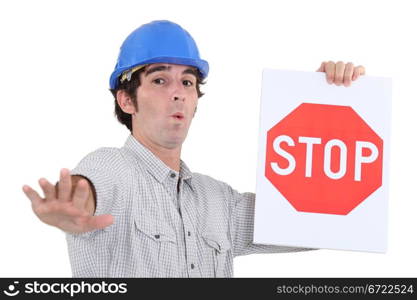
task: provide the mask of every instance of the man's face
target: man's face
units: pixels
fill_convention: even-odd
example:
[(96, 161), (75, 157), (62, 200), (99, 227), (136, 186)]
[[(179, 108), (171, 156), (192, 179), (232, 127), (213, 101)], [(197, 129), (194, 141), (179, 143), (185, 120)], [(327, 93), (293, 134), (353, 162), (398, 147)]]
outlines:
[(196, 87), (197, 79), (193, 72), (193, 67), (188, 66), (162, 63), (148, 65), (140, 75), (140, 79), (141, 83), (137, 90), (137, 94), (138, 112), (134, 114), (132, 121), (133, 130), (149, 143), (150, 142), (169, 149), (180, 147), (185, 139), (187, 135), (198, 101), (198, 96)]

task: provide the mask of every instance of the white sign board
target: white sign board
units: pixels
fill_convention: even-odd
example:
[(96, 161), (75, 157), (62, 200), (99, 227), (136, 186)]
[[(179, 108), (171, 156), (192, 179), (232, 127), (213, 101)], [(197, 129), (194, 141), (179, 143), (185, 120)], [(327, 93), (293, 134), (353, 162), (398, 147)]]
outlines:
[(387, 230), (389, 155), (391, 112), (391, 79), (379, 77), (363, 76), (354, 81), (350, 87), (331, 85), (327, 83), (324, 73), (288, 71), (265, 69), (263, 73), (256, 194), (254, 233), (254, 243), (290, 246), (378, 252), (385, 252), (387, 247)]

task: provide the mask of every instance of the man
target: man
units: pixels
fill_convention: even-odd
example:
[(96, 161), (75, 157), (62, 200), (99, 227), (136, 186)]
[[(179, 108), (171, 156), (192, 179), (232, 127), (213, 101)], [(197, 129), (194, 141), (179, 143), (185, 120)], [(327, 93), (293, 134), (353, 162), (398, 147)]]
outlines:
[[(251, 193), (240, 194), (225, 183), (198, 173), (192, 173), (181, 159), (181, 148), (197, 108), (201, 85), (208, 74), (208, 63), (200, 58), (197, 46), (190, 34), (178, 25), (168, 21), (154, 21), (138, 28), (129, 35), (122, 45), (115, 69), (110, 78), (110, 87), (115, 99), (115, 112), (118, 120), (132, 132), (122, 148), (101, 148), (87, 155), (71, 173), (66, 169), (61, 170), (59, 184), (55, 187), (44, 178), (39, 180), (45, 199), (29, 186), (23, 186), (23, 191), (32, 202), (33, 211), (42, 221), (65, 231), (67, 240), (72, 270), (75, 277), (231, 277), (233, 273), (233, 257), (245, 254), (300, 251), (308, 249), (252, 244), (255, 194)], [(364, 68), (342, 63), (324, 62), (317, 71), (325, 72), (328, 82), (348, 86), (364, 72)]]

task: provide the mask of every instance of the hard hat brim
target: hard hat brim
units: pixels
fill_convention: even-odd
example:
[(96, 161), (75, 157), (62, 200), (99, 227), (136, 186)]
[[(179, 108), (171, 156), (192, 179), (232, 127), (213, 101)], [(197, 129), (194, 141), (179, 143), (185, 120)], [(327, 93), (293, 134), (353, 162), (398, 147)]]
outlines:
[(186, 65), (196, 67), (199, 71), (201, 75), (202, 79), (206, 78), (208, 74), (209, 70), (209, 65), (207, 61), (200, 59), (193, 59), (182, 57), (166, 57), (160, 56), (162, 57), (156, 57), (146, 60), (140, 62), (134, 65), (124, 67), (120, 67), (111, 74), (110, 81), (110, 89), (116, 89), (119, 85), (119, 76), (125, 71), (139, 65), (143, 65), (155, 63), (166, 63), (173, 64)]

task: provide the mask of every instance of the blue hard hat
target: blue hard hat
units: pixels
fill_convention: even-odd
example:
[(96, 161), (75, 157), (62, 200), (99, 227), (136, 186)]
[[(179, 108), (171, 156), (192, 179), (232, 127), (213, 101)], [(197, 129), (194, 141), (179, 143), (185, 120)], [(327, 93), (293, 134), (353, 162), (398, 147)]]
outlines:
[(191, 35), (179, 25), (169, 21), (163, 20), (161, 21), (155, 21), (142, 25), (131, 33), (122, 44), (116, 65), (114, 70), (110, 77), (110, 88), (113, 89), (117, 88), (119, 84), (119, 76), (125, 71), (139, 65), (154, 63), (168, 63), (195, 66), (199, 71), (203, 79), (208, 75), (209, 67), (208, 62), (200, 58), (199, 51), (195, 42)]

